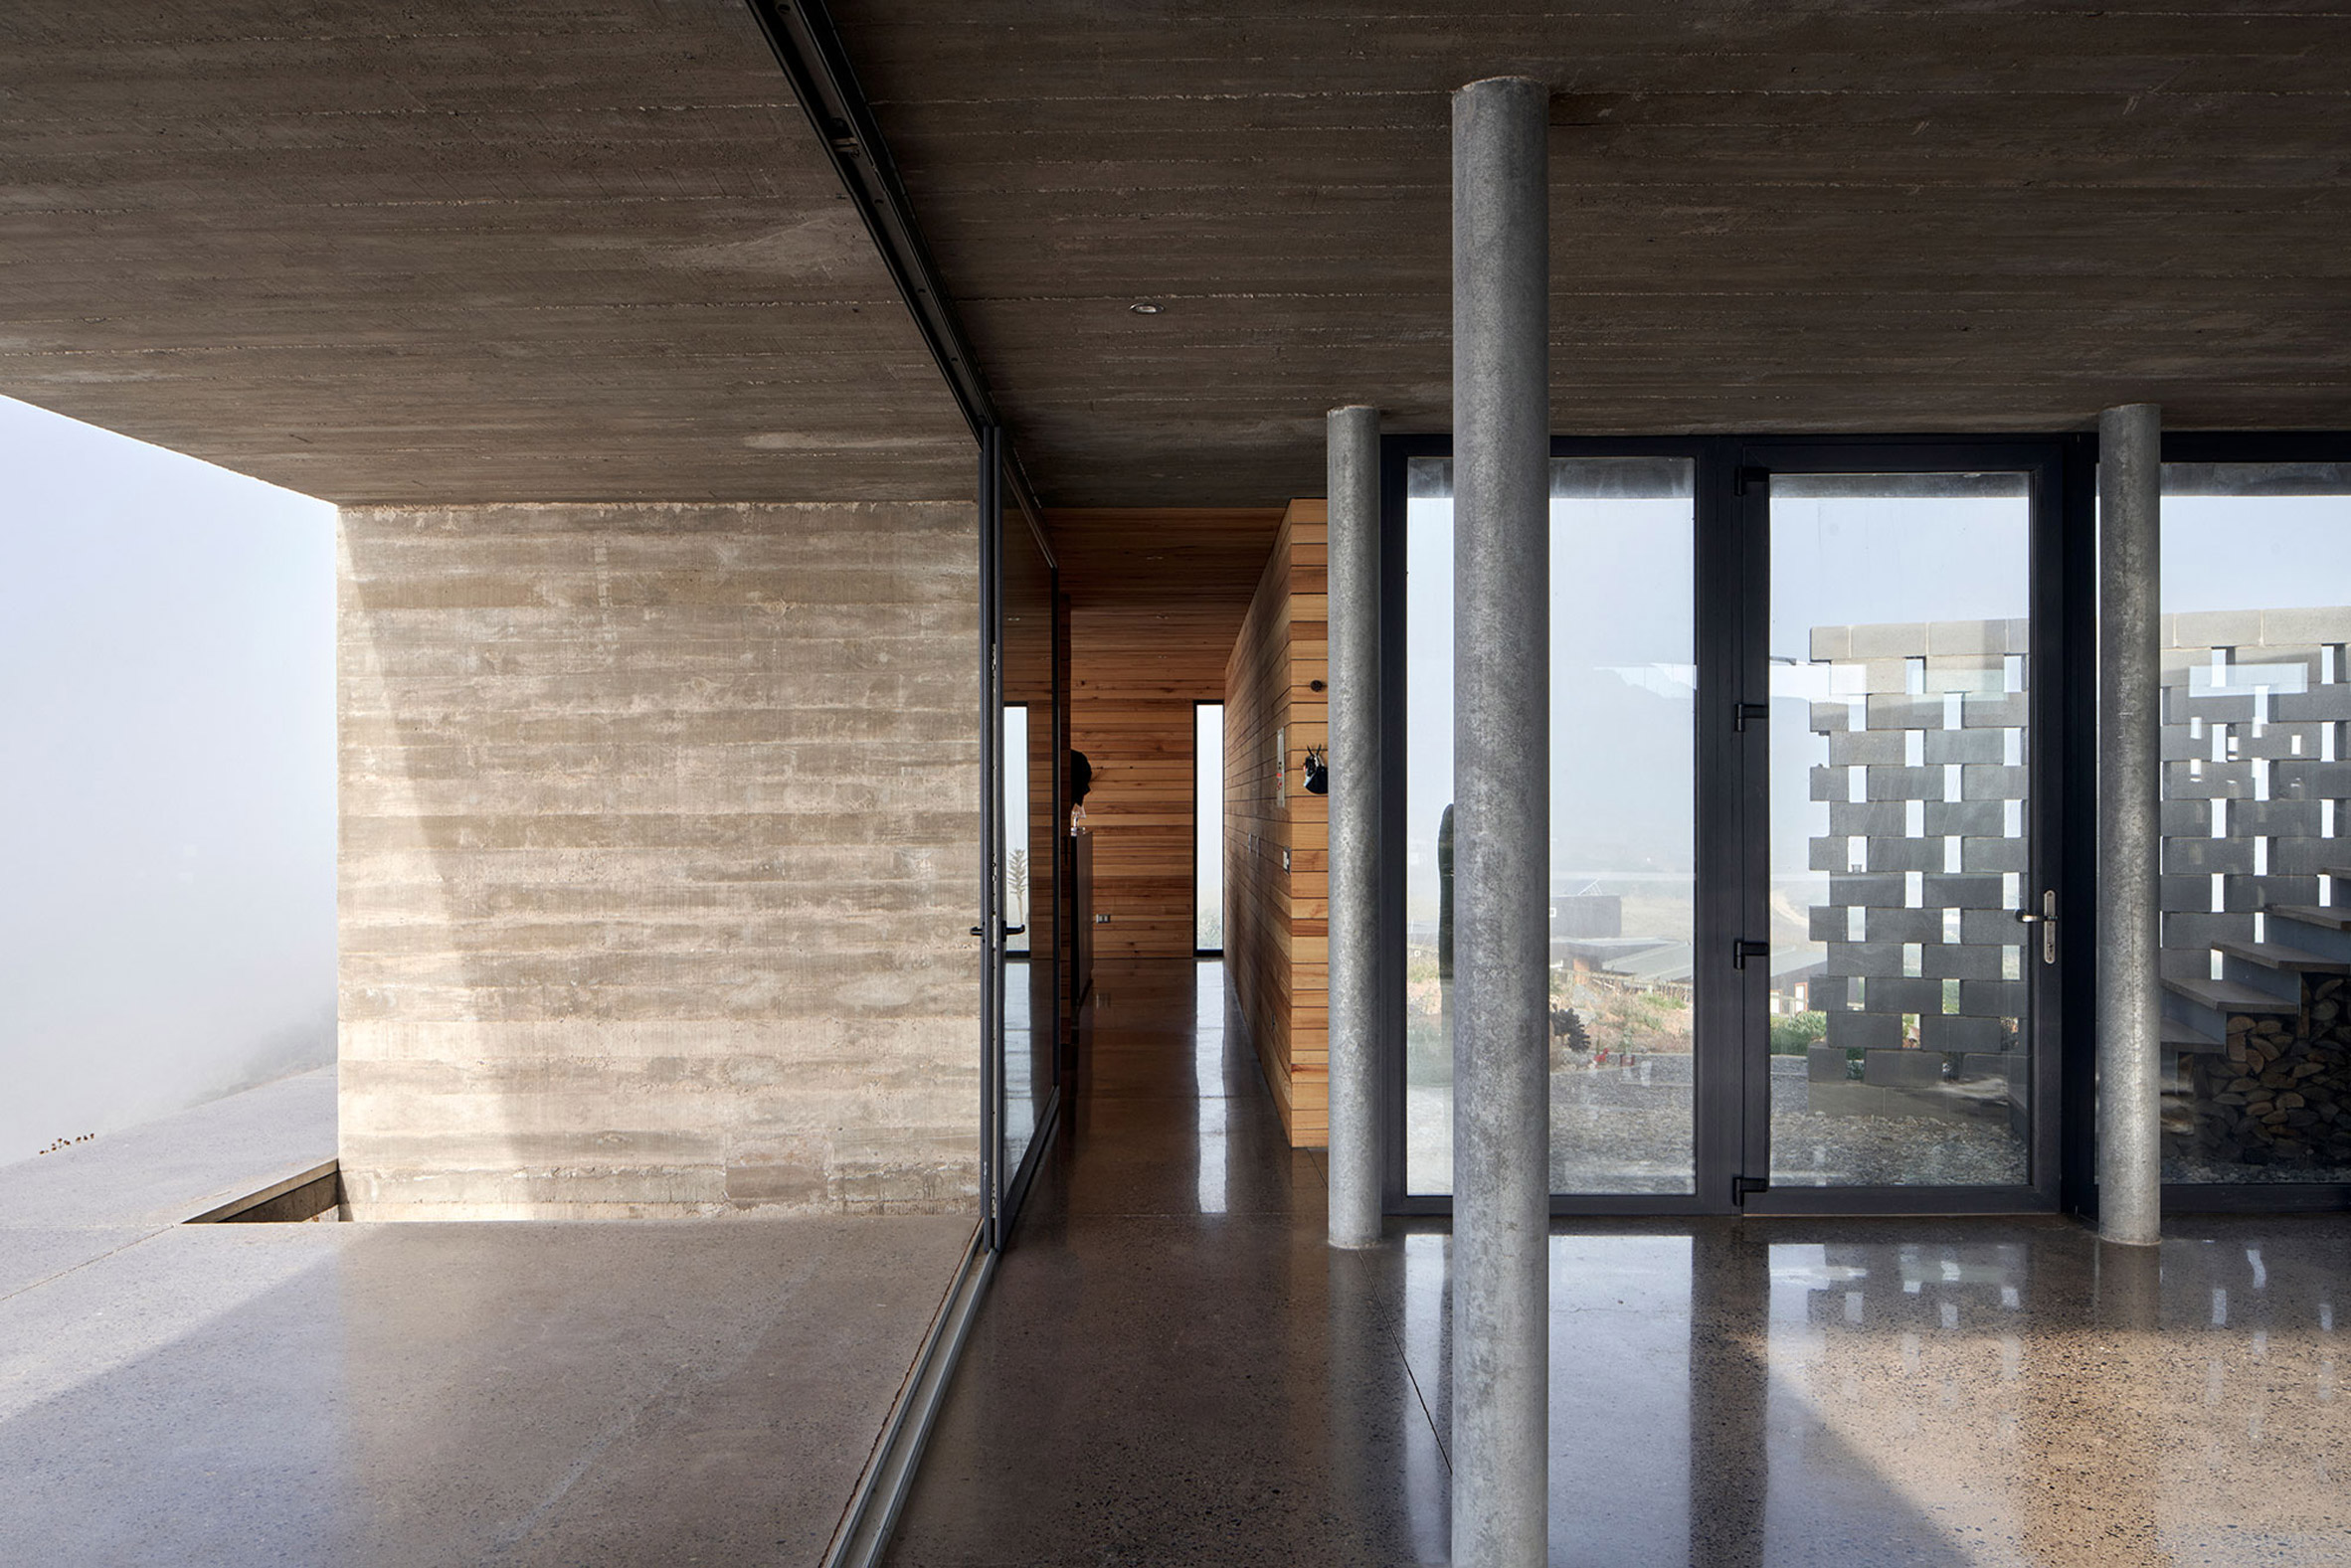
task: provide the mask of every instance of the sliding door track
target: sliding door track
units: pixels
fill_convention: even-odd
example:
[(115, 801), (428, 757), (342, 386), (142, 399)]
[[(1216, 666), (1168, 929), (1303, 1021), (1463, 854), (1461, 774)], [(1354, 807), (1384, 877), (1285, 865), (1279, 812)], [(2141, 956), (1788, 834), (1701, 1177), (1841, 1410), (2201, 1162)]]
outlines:
[[(893, 160), (851, 67), (840, 36), (822, 0), (747, 0), (851, 203), (855, 206), (939, 369), (977, 438), (985, 428), (1002, 425), (983, 373), (923, 238)], [(1038, 506), (1017, 457), (1006, 444), (1004, 467), (1010, 495), (1032, 522), (1042, 526)]]

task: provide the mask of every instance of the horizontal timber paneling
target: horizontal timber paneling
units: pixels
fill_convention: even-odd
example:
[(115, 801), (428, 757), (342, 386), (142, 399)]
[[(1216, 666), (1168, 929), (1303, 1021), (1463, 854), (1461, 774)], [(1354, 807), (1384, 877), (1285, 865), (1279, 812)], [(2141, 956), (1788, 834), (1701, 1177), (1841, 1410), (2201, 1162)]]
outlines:
[(1327, 746), (1327, 536), (1323, 501), (1298, 501), (1290, 505), (1225, 672), (1227, 964), (1237, 996), (1294, 1146), (1322, 1146), (1328, 1142), (1328, 799), (1305, 790), (1304, 763), (1308, 750)]
[(1227, 662), (1282, 515), (1278, 508), (1056, 511), (1046, 513), (1070, 606), (1071, 745), (1087, 755), (1094, 777), (1085, 809), (1094, 838), (1092, 910), (1111, 919), (1093, 930), (1097, 958), (1187, 958), (1194, 952), (1194, 704), (1223, 700)]

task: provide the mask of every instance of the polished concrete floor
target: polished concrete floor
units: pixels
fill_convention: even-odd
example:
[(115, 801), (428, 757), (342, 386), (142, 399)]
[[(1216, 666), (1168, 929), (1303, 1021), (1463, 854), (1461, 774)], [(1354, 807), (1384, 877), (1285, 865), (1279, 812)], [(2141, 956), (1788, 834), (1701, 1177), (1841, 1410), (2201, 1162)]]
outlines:
[[(2336, 1564), (2351, 1562), (2351, 1410), (2339, 1388), (2341, 1319), (2351, 1297), (2351, 1221), (2330, 1218), (2175, 1222), (2161, 1254), (2108, 1250), (2069, 1221), (1723, 1222), (1566, 1227), (1552, 1238), (1552, 1561), (1595, 1564)], [(1239, 1030), (1226, 1022), (1217, 965), (1106, 965), (1077, 1101), (973, 1332), (889, 1557), (903, 1568), (985, 1565), (1395, 1564), (1444, 1561), (1448, 1524), (1447, 1241), (1440, 1229), (1395, 1227), (1380, 1250), (1339, 1255), (1323, 1245), (1324, 1172), (1315, 1154), (1290, 1150)]]
[(0, 1170), (0, 1564), (366, 1568), (437, 1564), (817, 1564), (820, 1560), (973, 1233), (970, 1217), (651, 1222), (183, 1224), (186, 1218), (333, 1156), (333, 1083), (320, 1074)]

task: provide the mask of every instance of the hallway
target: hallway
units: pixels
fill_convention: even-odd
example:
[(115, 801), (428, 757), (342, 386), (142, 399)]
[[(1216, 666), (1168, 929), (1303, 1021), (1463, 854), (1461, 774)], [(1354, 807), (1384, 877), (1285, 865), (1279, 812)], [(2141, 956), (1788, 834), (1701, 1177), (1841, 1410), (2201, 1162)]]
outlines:
[[(2338, 1390), (2337, 1318), (2351, 1274), (2351, 1221), (2330, 1217), (2174, 1221), (2156, 1280), (2148, 1256), (2106, 1251), (2071, 1220), (1563, 1222), (1551, 1239), (1551, 1560), (1595, 1564), (2334, 1563), (2351, 1543), (2351, 1423)], [(1440, 1225), (1390, 1221), (1390, 1242), (1364, 1255), (1326, 1248), (1321, 1156), (1289, 1149), (1247, 1044), (1225, 1009), (1219, 963), (1137, 962), (1102, 968), (1074, 1106), (982, 1309), (899, 1526), (889, 1561), (912, 1568), (984, 1565), (1401, 1564), (1446, 1558), (1446, 1238)]]

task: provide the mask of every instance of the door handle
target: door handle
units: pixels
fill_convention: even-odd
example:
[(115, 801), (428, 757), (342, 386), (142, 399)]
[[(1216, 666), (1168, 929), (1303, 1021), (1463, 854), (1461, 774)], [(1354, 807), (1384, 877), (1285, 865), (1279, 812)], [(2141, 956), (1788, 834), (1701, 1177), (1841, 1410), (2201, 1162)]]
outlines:
[(2053, 889), (2044, 892), (2042, 910), (2038, 914), (2028, 910), (2016, 910), (2014, 918), (2021, 924), (2041, 926), (2041, 956), (2043, 963), (2054, 964), (2057, 960), (2057, 894)]
[(1771, 945), (1767, 942), (1741, 938), (1733, 943), (1732, 964), (1734, 968), (1745, 969), (1747, 958), (1768, 958)]

